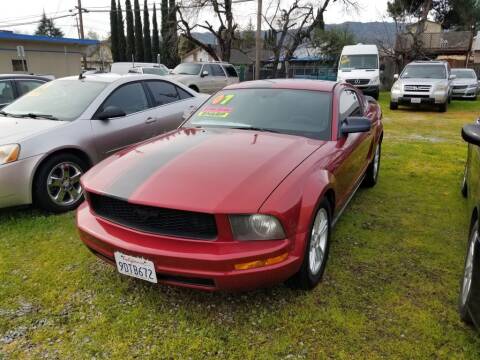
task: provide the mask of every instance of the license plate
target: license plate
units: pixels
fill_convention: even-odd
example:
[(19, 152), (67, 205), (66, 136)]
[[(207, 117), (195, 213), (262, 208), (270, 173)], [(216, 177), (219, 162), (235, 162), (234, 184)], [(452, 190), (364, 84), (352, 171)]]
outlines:
[(413, 103), (417, 104), (421, 103), (421, 98), (411, 98), (411, 103)]
[(152, 261), (139, 257), (132, 256), (124, 254), (119, 252), (115, 252), (114, 254), (117, 268), (118, 272), (122, 274), (144, 280), (153, 283), (157, 283), (157, 279), (154, 264)]

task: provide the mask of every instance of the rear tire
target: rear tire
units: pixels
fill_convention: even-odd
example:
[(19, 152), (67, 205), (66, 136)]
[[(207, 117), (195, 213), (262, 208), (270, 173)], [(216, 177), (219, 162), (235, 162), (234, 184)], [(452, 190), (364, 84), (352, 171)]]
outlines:
[(366, 187), (372, 187), (376, 185), (380, 168), (381, 152), (381, 143), (379, 142), (376, 147), (375, 150), (374, 156), (366, 171), (364, 180), (363, 181), (363, 185)]
[(467, 250), (467, 254), (465, 259), (464, 270), (460, 289), (459, 310), (459, 314), (462, 321), (468, 324), (472, 324), (473, 322), (472, 318), (468, 310), (472, 304), (471, 289), (474, 285), (475, 267), (475, 255), (476, 250), (475, 246), (478, 241), (478, 220), (476, 220), (470, 231), (469, 240)]
[(397, 110), (398, 108), (398, 103), (394, 102), (391, 101), (390, 104), (390, 110)]
[(310, 234), (305, 248), (303, 260), (300, 270), (287, 281), (287, 285), (295, 288), (307, 290), (314, 288), (321, 280), (327, 263), (330, 245), (331, 223), (332, 216), (330, 203), (327, 199), (323, 199), (320, 203), (310, 228)]
[(88, 168), (88, 164), (79, 157), (73, 154), (65, 153), (61, 153), (53, 156), (40, 165), (34, 181), (32, 192), (35, 205), (46, 211), (54, 213), (60, 213), (74, 210), (83, 200), (83, 192), (80, 185), (80, 177), (85, 173)]

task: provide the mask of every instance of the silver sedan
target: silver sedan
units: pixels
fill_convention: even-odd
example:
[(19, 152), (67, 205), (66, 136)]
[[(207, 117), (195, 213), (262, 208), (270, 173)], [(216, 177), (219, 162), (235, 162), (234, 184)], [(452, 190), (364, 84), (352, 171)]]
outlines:
[(179, 83), (153, 75), (132, 75), (100, 74), (58, 79), (41, 86), (4, 108), (0, 113), (0, 208), (34, 203), (47, 211), (60, 212), (71, 210), (78, 206), (82, 199), (81, 175), (99, 161), (124, 148), (176, 128), (182, 122), (183, 114), (197, 107), (207, 99), (209, 95), (199, 94)]

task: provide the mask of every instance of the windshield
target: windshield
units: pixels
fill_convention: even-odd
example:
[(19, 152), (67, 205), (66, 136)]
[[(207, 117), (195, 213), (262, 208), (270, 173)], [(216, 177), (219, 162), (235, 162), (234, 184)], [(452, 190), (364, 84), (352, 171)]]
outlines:
[(476, 75), (474, 71), (473, 70), (461, 69), (452, 69), (451, 72), (454, 75), (456, 75), (456, 78), (467, 79), (476, 79)]
[(436, 79), (446, 79), (446, 71), (445, 66), (441, 65), (407, 65), (403, 71), (401, 75), (401, 79), (417, 78)]
[(183, 127), (220, 127), (246, 129), (251, 128), (260, 131), (275, 132), (309, 137), (322, 140), (329, 140), (331, 136), (331, 94), (326, 92), (303, 90), (279, 89), (238, 89), (234, 90), (225, 90), (218, 93), (197, 110), (193, 116), (185, 123)]
[(340, 59), (339, 68), (343, 70), (348, 69), (378, 69), (378, 55), (342, 55)]
[(143, 73), (146, 74), (163, 75), (167, 75), (168, 73), (169, 72), (162, 68), (152, 67), (150, 68), (143, 68)]
[(183, 63), (174, 68), (172, 71), (173, 74), (195, 75), (199, 75), (201, 68), (201, 64)]
[(103, 82), (99, 82), (75, 80), (57, 80), (45, 84), (37, 88), (23, 96), (16, 101), (1, 110), (9, 115), (18, 116), (28, 114), (44, 115), (61, 120), (70, 121), (75, 120), (101, 92), (108, 84)]

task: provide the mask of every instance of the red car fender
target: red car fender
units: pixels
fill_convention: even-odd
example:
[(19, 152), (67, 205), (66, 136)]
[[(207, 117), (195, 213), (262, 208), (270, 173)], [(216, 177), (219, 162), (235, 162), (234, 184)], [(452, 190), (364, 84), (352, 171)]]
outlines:
[[(301, 243), (292, 243), (292, 253), (297, 256), (302, 257), (305, 249), (307, 239), (310, 233), (311, 227), (318, 205), (328, 191), (331, 191), (334, 195), (334, 186), (335, 180), (332, 174), (321, 167), (315, 165), (316, 159), (310, 157), (298, 167), (280, 184), (263, 204), (258, 212), (263, 213), (267, 213), (275, 216), (280, 219), (288, 237), (293, 238), (295, 234), (305, 234), (305, 236), (295, 237), (301, 239)], [(336, 204), (332, 204), (333, 209)]]

